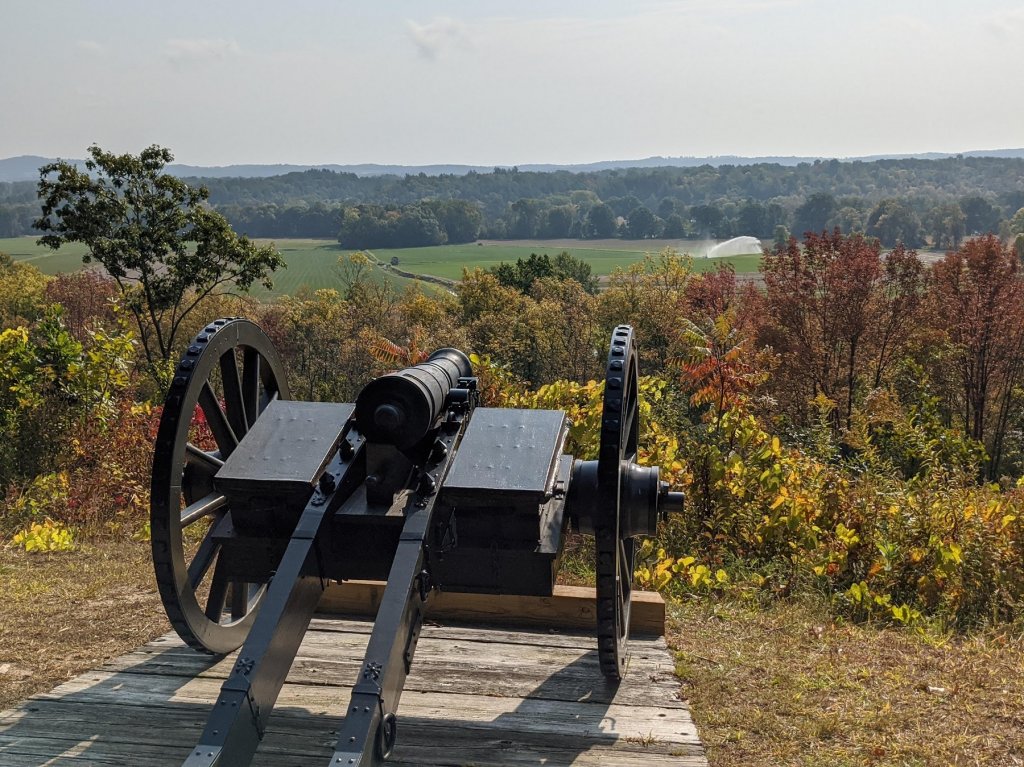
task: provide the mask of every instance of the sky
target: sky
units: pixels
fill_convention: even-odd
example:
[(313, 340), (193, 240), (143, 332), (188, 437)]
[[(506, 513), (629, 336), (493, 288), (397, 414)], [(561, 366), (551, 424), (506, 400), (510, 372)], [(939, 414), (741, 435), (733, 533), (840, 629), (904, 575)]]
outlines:
[(246, 0), (143, 2), (136, 0), (0, 0), (0, 158), (25, 154), (81, 158), (91, 143), (119, 152), (136, 152), (152, 143), (171, 148), (178, 162), (201, 165), (249, 163), (527, 164), (636, 159), (652, 156), (793, 155), (830, 157), (1024, 147), (1024, 101), (1019, 94), (1024, 65), (1024, 6), (1017, 0), (680, 0), (452, 1)]

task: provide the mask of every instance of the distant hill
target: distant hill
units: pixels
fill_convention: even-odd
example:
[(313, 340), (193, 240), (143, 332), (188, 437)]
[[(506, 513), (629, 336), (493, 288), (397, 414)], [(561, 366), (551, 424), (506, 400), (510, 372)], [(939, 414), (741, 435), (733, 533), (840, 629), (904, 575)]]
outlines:
[[(564, 171), (583, 172), (631, 168), (716, 166), (731, 165), (737, 166), (770, 163), (787, 166), (837, 159), (844, 162), (862, 161), (867, 162), (888, 159), (938, 159), (952, 157), (958, 154), (968, 157), (1024, 158), (1024, 148), (1013, 149), (979, 150), (957, 153), (944, 153), (894, 154), (839, 158), (804, 156), (773, 156), (745, 157), (729, 155), (706, 157), (651, 157), (633, 160), (616, 160), (579, 164), (527, 164), (516, 166), (521, 171), (546, 172)], [(246, 164), (222, 166), (198, 166), (182, 164), (168, 165), (168, 172), (181, 177), (200, 178), (263, 178), (316, 169), (355, 174), (362, 177), (394, 175), (399, 176), (423, 174), (433, 176), (445, 174), (464, 175), (471, 172), (490, 173), (495, 166), (440, 164), (416, 166), (369, 164), (324, 164), (320, 165), (300, 164)], [(24, 155), (0, 160), (0, 182), (33, 181), (38, 180), (38, 168), (53, 159), (38, 156)], [(85, 164), (83, 160), (72, 160), (81, 167)]]
[(52, 160), (38, 156), (24, 155), (0, 160), (0, 181), (11, 182), (16, 181), (37, 180), (39, 176), (38, 168)]

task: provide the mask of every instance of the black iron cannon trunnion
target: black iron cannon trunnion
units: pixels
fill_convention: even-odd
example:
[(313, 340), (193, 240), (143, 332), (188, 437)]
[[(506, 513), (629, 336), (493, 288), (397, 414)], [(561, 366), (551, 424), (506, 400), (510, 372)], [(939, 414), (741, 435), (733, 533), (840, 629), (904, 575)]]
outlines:
[(585, 462), (562, 454), (569, 424), (563, 411), (482, 408), (469, 358), (457, 349), (439, 349), (424, 363), (371, 381), (352, 404), (293, 401), (279, 355), (261, 330), (246, 319), (218, 319), (197, 335), (178, 365), (163, 409), (153, 466), (151, 533), (157, 581), (169, 619), (184, 641), (198, 650), (220, 655), (242, 648), (185, 767), (249, 765), (321, 594), (330, 580), (386, 579), (384, 593), (330, 765), (376, 765), (389, 757), (396, 740), (398, 703), (412, 663), (428, 597), (434, 590), (500, 594), (551, 595), (568, 526), (596, 536), (597, 649), (603, 674), (615, 682), (625, 674), (635, 536), (651, 535), (667, 510), (682, 508), (682, 497), (659, 480), (659, 469), (636, 464), (639, 424), (637, 359), (632, 328), (620, 325), (613, 332), (607, 361), (599, 459)]

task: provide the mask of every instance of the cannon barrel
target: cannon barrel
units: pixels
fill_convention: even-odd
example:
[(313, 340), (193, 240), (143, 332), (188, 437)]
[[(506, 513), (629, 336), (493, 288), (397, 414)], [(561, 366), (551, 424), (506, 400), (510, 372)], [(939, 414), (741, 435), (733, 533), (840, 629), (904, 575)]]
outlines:
[(427, 434), (444, 412), (450, 390), (457, 386), (459, 379), (472, 376), (471, 362), (463, 352), (449, 347), (435, 352), (423, 363), (377, 378), (365, 386), (357, 397), (355, 411), (357, 429), (371, 442), (391, 444), (401, 449), (407, 449), (418, 443)]

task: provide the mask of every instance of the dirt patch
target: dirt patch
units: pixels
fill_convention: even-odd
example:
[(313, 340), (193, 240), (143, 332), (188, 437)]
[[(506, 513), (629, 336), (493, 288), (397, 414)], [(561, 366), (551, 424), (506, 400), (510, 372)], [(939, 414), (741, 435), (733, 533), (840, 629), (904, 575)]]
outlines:
[(148, 542), (128, 541), (89, 545), (76, 552), (47, 555), (30, 555), (8, 548), (0, 548), (0, 711), (31, 695), (44, 691), (84, 671), (135, 648), (169, 629), (154, 582)]

